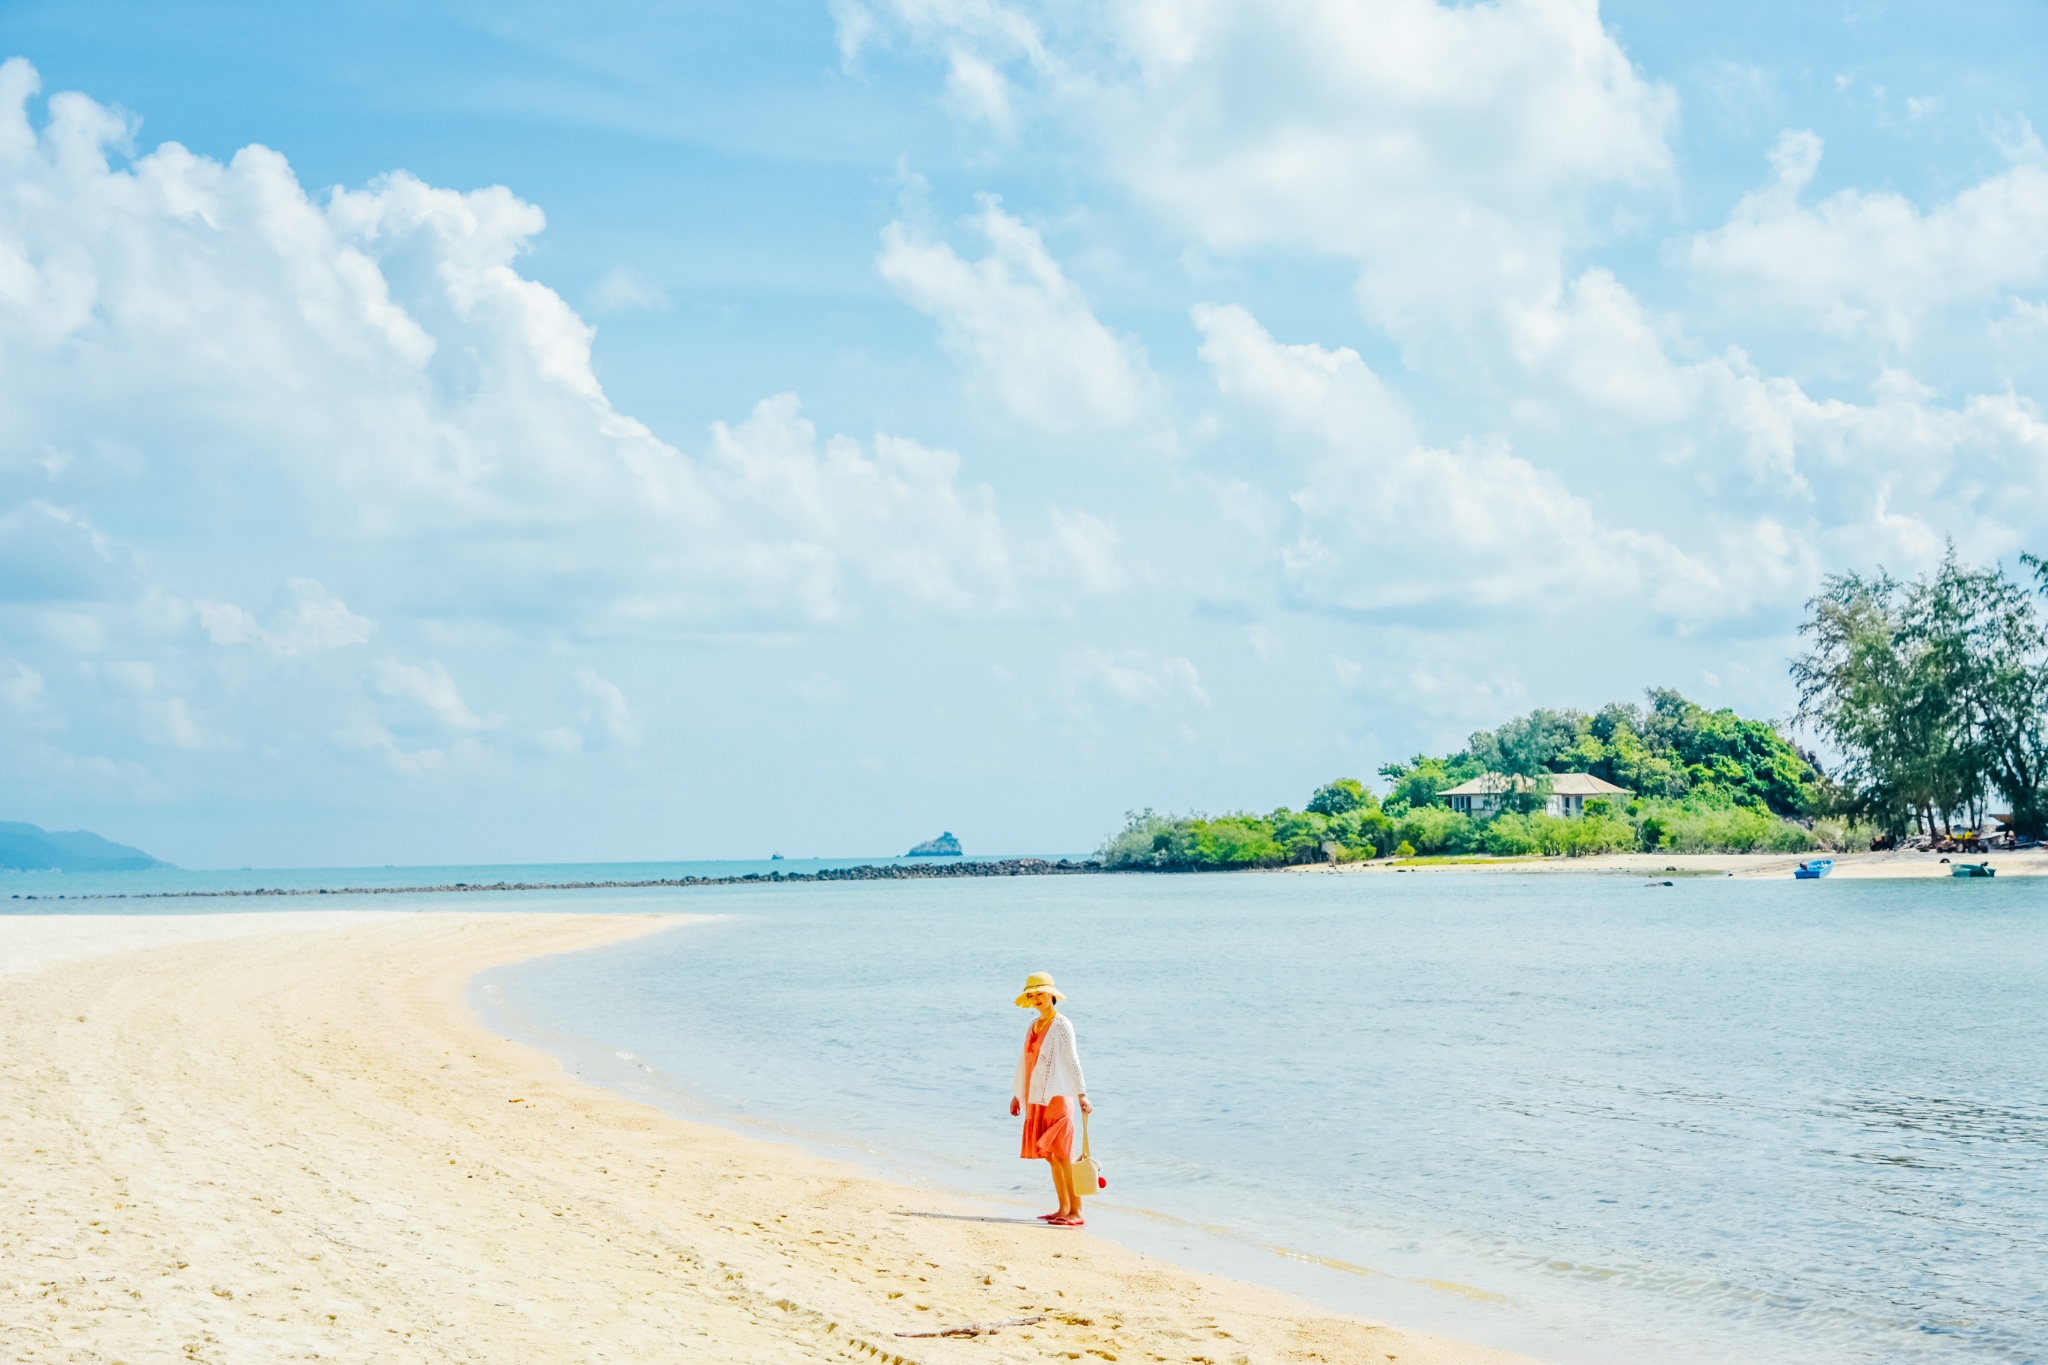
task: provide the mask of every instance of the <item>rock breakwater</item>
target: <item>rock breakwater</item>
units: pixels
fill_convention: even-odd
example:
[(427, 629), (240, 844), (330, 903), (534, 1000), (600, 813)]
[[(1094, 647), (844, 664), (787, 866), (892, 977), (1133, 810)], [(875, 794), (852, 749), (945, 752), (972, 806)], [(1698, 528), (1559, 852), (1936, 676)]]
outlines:
[(1016, 858), (991, 860), (936, 863), (862, 865), (800, 873), (778, 871), (718, 877), (687, 876), (678, 878), (560, 882), (526, 882), (456, 883), (395, 887), (268, 888), (120, 893), (87, 893), (51, 896), (21, 895), (22, 900), (127, 900), (435, 894), (711, 886), (851, 881), (919, 880), (951, 878), (1090, 874), (1103, 872), (1100, 862)]

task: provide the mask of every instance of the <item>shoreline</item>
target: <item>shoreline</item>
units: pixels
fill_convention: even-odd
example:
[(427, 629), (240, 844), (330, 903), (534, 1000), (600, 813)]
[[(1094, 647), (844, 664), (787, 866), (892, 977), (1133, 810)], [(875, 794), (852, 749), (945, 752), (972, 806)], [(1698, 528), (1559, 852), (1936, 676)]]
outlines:
[(1437, 863), (1388, 861), (1338, 864), (1307, 864), (1275, 870), (1289, 874), (1356, 875), (1420, 872), (1431, 873), (1489, 873), (1512, 872), (1548, 875), (1607, 874), (1718, 876), (1788, 879), (1801, 862), (1822, 858), (1833, 859), (1830, 879), (1879, 880), (1950, 877), (1955, 863), (1990, 863), (1998, 877), (2048, 877), (2048, 846), (1986, 854), (1941, 854), (1902, 850), (1876, 852), (1779, 854), (1710, 854), (1626, 853), (1576, 857), (1545, 857), (1489, 859), (1479, 856)]
[(1955, 863), (1990, 863), (2000, 877), (2048, 876), (2048, 846), (1983, 854), (1943, 854), (1905, 850), (1839, 853), (1618, 853), (1582, 857), (1542, 856), (1494, 858), (1481, 854), (1230, 869), (1104, 868), (1098, 860), (1015, 858), (921, 864), (862, 864), (803, 873), (759, 872), (727, 876), (539, 882), (463, 882), (401, 886), (276, 887), (130, 892), (18, 893), (9, 898), (21, 904), (418, 895), (754, 886), (877, 881), (915, 881), (1021, 876), (1356, 875), (1423, 872), (1517, 872), (1551, 875), (1637, 874), (1728, 875), (1753, 878), (1787, 877), (1803, 860), (1832, 858), (1832, 877), (1852, 880), (1947, 877)]
[[(694, 921), (688, 915), (298, 910), (262, 916), (12, 916), (0, 1012), (17, 1044), (0, 1073), (0, 1103), (22, 1118), (0, 1132), (11, 1180), (0, 1196), (0, 1300), (28, 1360), (90, 1358), (429, 1360), (800, 1360), (1103, 1359), (1329, 1361), (1393, 1358), (1406, 1365), (1510, 1365), (1525, 1358), (1327, 1311), (1276, 1291), (1185, 1269), (1083, 1233), (1058, 1232), (951, 1195), (889, 1183), (857, 1167), (663, 1112), (569, 1076), (552, 1056), (490, 1034), (466, 1003), (468, 981), (486, 967), (593, 947)], [(1021, 1317), (1040, 1319), (972, 1339), (922, 1333)]]

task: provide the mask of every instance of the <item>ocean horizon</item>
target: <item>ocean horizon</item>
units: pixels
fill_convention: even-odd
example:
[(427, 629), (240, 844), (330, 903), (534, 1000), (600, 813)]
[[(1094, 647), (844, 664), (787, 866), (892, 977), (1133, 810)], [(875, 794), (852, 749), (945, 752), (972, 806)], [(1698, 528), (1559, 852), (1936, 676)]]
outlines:
[(50, 901), (225, 897), (233, 899), (265, 892), (386, 892), (398, 888), (435, 887), (491, 888), (506, 883), (524, 883), (539, 890), (583, 884), (800, 874), (852, 867), (1007, 861), (1016, 858), (1078, 861), (1095, 855), (1030, 853), (933, 857), (900, 855), (790, 858), (667, 860), (560, 863), (466, 863), (332, 867), (256, 867), (191, 869), (168, 865), (143, 869), (80, 872), (0, 869), (0, 910), (20, 908), (16, 901)]

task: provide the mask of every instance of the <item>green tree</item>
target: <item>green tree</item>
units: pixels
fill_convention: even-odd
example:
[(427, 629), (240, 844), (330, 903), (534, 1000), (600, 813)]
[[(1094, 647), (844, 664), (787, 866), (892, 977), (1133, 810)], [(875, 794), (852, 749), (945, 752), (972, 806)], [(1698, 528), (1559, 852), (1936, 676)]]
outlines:
[(1220, 868), (1235, 868), (1268, 865), (1284, 861), (1285, 855), (1268, 823), (1254, 815), (1237, 814), (1197, 822), (1194, 866)]
[(1993, 789), (2010, 803), (2016, 827), (2038, 838), (2048, 820), (2048, 746), (2044, 746), (2043, 720), (2048, 711), (2048, 640), (2032, 595), (1997, 567), (1981, 571), (1958, 564), (1952, 547), (1937, 570), (1905, 585), (1885, 574), (1833, 576), (1808, 606), (1811, 649), (1792, 663), (1792, 674), (1800, 690), (1800, 713), (1841, 751), (1852, 809), (1895, 835), (1914, 827), (1945, 831), (1959, 814), (1975, 820)]
[(1464, 853), (1474, 851), (1478, 846), (1478, 824), (1468, 817), (1440, 805), (1416, 807), (1402, 816), (1394, 828), (1399, 840), (1426, 854)]
[(1469, 755), (1463, 753), (1445, 758), (1434, 758), (1418, 753), (1406, 764), (1391, 762), (1378, 769), (1379, 775), (1389, 780), (1390, 790), (1384, 806), (1394, 814), (1415, 807), (1440, 805), (1440, 792), (1481, 774), (1483, 767)]
[(1812, 641), (1810, 650), (1793, 661), (1790, 671), (1799, 691), (1799, 717), (1815, 726), (1843, 755), (1842, 773), (1858, 811), (1889, 834), (1902, 835), (1921, 820), (1935, 796), (1927, 725), (1928, 712), (1918, 680), (1918, 661), (1902, 640), (1901, 584), (1883, 572), (1868, 577), (1853, 573), (1829, 576), (1807, 605), (1809, 616), (1800, 631)]
[(1362, 809), (1378, 807), (1378, 800), (1356, 779), (1344, 778), (1334, 780), (1317, 789), (1308, 803), (1307, 811), (1326, 817), (1338, 816)]
[(1688, 785), (1683, 763), (1672, 752), (1654, 746), (1644, 735), (1648, 728), (1642, 708), (1631, 704), (1613, 702), (1587, 720), (1579, 751), (1570, 755), (1575, 767), (1625, 788), (1639, 797), (1678, 798), (1684, 795)]
[(1298, 813), (1283, 807), (1266, 817), (1266, 823), (1283, 860), (1289, 864), (1325, 861), (1324, 844), (1331, 841), (1330, 821), (1326, 816), (1312, 810)]
[[(1570, 709), (1539, 709), (1471, 737), (1464, 751), (1440, 757), (1422, 755), (1378, 769), (1392, 788), (1383, 804), (1354, 779), (1336, 779), (1316, 789), (1301, 812), (1284, 807), (1262, 816), (1243, 812), (1215, 817), (1134, 812), (1099, 853), (1107, 867), (1166, 870), (1218, 869), (1366, 858), (1388, 849), (1447, 855), (1477, 851), (1575, 856), (1627, 848), (1806, 848), (1811, 834), (1779, 818), (1815, 806), (1822, 777), (1770, 724), (1700, 707), (1672, 690), (1651, 690), (1644, 705), (1613, 703), (1590, 715)], [(1566, 820), (1543, 811), (1555, 773), (1587, 770), (1629, 790), (1631, 798), (1588, 802), (1582, 814)], [(1441, 791), (1488, 772), (1516, 778), (1503, 809), (1473, 817), (1447, 809)]]
[[(1967, 786), (1972, 825), (1983, 812), (1979, 797), (1988, 789), (1996, 790), (2010, 806), (2015, 828), (2036, 838), (2045, 831), (2043, 778), (2048, 778), (2048, 753), (2044, 753), (2043, 721), (2048, 712), (2048, 638), (2029, 591), (1998, 568), (1977, 571), (1957, 564), (1952, 546), (1935, 574), (1917, 582), (1907, 596), (1902, 633), (1908, 643), (1926, 650), (1929, 670), (1941, 678), (1960, 734), (1957, 780)], [(2039, 575), (2041, 561), (2023, 557)]]
[(1566, 770), (1558, 766), (1558, 760), (1570, 752), (1578, 740), (1583, 716), (1575, 711), (1538, 709), (1526, 716), (1510, 720), (1493, 731), (1477, 732), (1469, 739), (1467, 753), (1486, 771), (1534, 778), (1550, 772)]

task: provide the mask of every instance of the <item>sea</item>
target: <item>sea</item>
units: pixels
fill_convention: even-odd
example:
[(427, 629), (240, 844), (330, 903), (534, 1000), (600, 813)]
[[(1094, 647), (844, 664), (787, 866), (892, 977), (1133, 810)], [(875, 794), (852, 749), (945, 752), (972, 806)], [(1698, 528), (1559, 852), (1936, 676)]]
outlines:
[(596, 951), (533, 960), (481, 974), (470, 998), (492, 1028), (555, 1053), (573, 1072), (676, 1113), (851, 1160), (903, 1184), (906, 1211), (940, 1192), (976, 1198), (1001, 1217), (1052, 1207), (1044, 1165), (1020, 1161), (1008, 1086), (1028, 1017), (1011, 1000), (1031, 970), (1057, 976), (1089, 1079), (1092, 1147), (1111, 1184), (1088, 1204), (1090, 1230), (1186, 1265), (1285, 1288), (1319, 1303), (1571, 1365), (1649, 1362), (2048, 1362), (2048, 883), (2031, 880), (1874, 881), (1472, 872), (1068, 876), (309, 898), (136, 899), (143, 891), (595, 881), (813, 870), (815, 863), (779, 862), (221, 873), (0, 874), (0, 911), (152, 913), (348, 907), (694, 912), (705, 920)]

